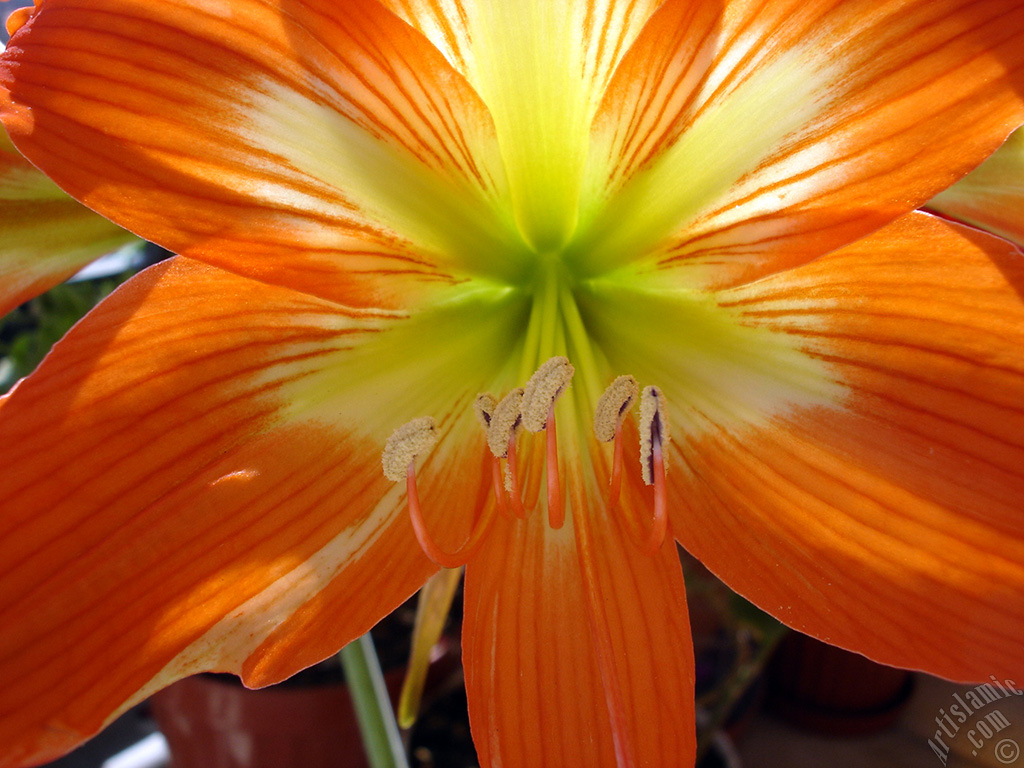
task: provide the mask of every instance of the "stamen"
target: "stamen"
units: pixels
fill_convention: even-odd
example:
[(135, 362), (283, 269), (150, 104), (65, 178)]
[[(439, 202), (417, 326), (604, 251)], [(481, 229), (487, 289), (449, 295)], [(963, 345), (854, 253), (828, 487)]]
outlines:
[[(520, 519), (524, 519), (529, 515), (522, 501), (517, 469), (517, 455), (514, 436), (508, 442), (505, 481), (506, 487), (513, 514)], [(531, 504), (531, 512), (533, 507), (534, 500)]]
[(574, 368), (567, 358), (559, 356), (547, 360), (528, 381), (523, 394), (521, 410), (524, 427), (533, 433), (543, 430), (547, 431), (546, 447), (548, 517), (550, 526), (558, 530), (564, 523), (564, 495), (561, 488), (557, 454), (557, 439), (554, 410), (555, 403), (572, 379)]
[[(498, 510), (504, 518), (511, 519), (512, 515), (509, 510), (508, 499), (502, 483), (501, 474), (500, 459), (492, 454), (491, 472), (492, 476), (492, 487), (495, 497)], [(498, 403), (497, 399), (490, 393), (483, 393), (478, 395), (473, 405), (474, 411), (486, 433), (490, 426), (494, 411)]]
[(466, 542), (454, 552), (446, 552), (432, 538), (423, 519), (415, 473), (415, 456), (432, 449), (438, 439), (434, 420), (429, 417), (420, 417), (398, 428), (387, 441), (382, 456), (385, 477), (394, 481), (400, 480), (404, 474), (406, 478), (409, 513), (417, 540), (427, 557), (440, 566), (446, 568), (456, 568), (466, 564), (479, 547), (494, 518), (495, 507), (486, 504), (484, 514), (475, 521)]
[(473, 405), (474, 411), (485, 431), (489, 429), (494, 411), (498, 403), (496, 398), (491, 393), (481, 393), (476, 398)]
[(416, 456), (431, 450), (438, 440), (434, 418), (429, 417), (419, 417), (401, 426), (393, 432), (386, 442), (382, 457), (382, 464), (385, 477), (396, 482), (401, 480), (406, 476), (408, 467), (413, 464)]
[(656, 386), (644, 387), (640, 402), (641, 469), (644, 482), (648, 485), (654, 485), (654, 517), (652, 527), (646, 543), (645, 549), (652, 554), (660, 548), (666, 536), (668, 522), (666, 464), (664, 447), (668, 445), (670, 439), (666, 418), (667, 406), (664, 396)]
[(565, 518), (563, 494), (561, 488), (557, 455), (557, 439), (554, 410), (553, 404), (547, 420), (546, 429), (547, 494), (549, 526), (554, 529), (560, 529), (564, 523)]
[(633, 404), (639, 392), (638, 384), (632, 376), (624, 375), (616, 378), (600, 397), (595, 410), (594, 429), (596, 437), (603, 442), (614, 440), (613, 458), (608, 502), (610, 507), (616, 506), (620, 494), (623, 462), (623, 442), (621, 438), (622, 424), (624, 418)]
[(521, 426), (521, 406), (524, 390), (520, 388), (511, 391), (495, 406), (491, 414), (487, 431), (487, 439), (488, 445), (493, 455), (499, 458), (507, 458), (509, 446)]
[(624, 375), (616, 378), (606, 389), (599, 399), (595, 410), (594, 425), (595, 434), (600, 441), (609, 442), (614, 438), (626, 414), (632, 406), (639, 392), (639, 387), (635, 377)]
[(506, 519), (511, 519), (512, 514), (509, 510), (508, 496), (503, 484), (500, 463), (500, 459), (492, 455), (491, 462), (491, 469), (492, 489), (494, 493), (498, 510)]
[(533, 374), (527, 383), (523, 393), (521, 408), (523, 426), (528, 430), (535, 433), (545, 429), (549, 414), (558, 398), (571, 381), (574, 373), (574, 368), (567, 358), (560, 356), (549, 359)]
[(661, 390), (653, 385), (644, 388), (641, 398), (640, 407), (640, 421), (639, 426), (641, 442), (640, 449), (640, 456), (642, 476), (645, 484), (650, 485), (654, 483), (652, 454), (656, 438), (660, 445), (667, 445), (670, 439), (667, 424), (663, 415), (667, 408), (667, 404)]
[(496, 459), (507, 458), (504, 485), (512, 510), (516, 517), (525, 518), (527, 513), (522, 504), (519, 488), (515, 444), (516, 436), (522, 426), (521, 417), (521, 404), (524, 390), (520, 388), (511, 391), (493, 408), (487, 433), (488, 446)]
[(652, 555), (660, 549), (665, 539), (668, 526), (667, 499), (667, 482), (662, 444), (660, 438), (655, 438), (652, 450), (652, 460), (654, 479), (654, 514), (652, 527), (646, 545), (645, 550)]

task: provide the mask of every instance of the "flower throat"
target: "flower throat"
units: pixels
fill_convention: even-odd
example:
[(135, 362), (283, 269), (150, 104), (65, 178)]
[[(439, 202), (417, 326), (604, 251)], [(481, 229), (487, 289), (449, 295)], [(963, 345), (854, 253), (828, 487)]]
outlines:
[[(485, 504), (463, 544), (456, 551), (445, 551), (431, 536), (423, 516), (416, 479), (416, 458), (432, 449), (438, 439), (436, 423), (432, 417), (418, 417), (395, 430), (386, 444), (381, 458), (385, 477), (394, 481), (406, 480), (409, 511), (415, 535), (425, 554), (440, 567), (455, 568), (464, 565), (481, 546), (498, 514), (510, 520), (524, 520), (534, 511), (535, 503), (524, 503), (518, 469), (517, 444), (523, 433), (545, 433), (546, 503), (548, 525), (555, 530), (564, 526), (566, 505), (558, 458), (555, 404), (568, 387), (576, 370), (567, 357), (557, 355), (546, 360), (529, 378), (523, 387), (514, 389), (499, 400), (490, 393), (479, 394), (474, 403), (475, 414), (485, 432), (490, 456), (492, 503)], [(641, 392), (633, 376), (620, 376), (607, 387), (597, 402), (593, 423), (595, 436), (602, 442), (613, 442), (612, 466), (607, 494), (608, 510), (620, 510), (634, 541), (649, 555), (658, 551), (665, 540), (668, 527), (665, 452), (669, 439), (664, 396), (658, 388), (650, 385)], [(645, 484), (654, 486), (654, 520), (645, 532), (643, 524), (619, 504), (624, 458), (622, 426), (639, 396), (640, 404), (639, 422), (641, 474)]]

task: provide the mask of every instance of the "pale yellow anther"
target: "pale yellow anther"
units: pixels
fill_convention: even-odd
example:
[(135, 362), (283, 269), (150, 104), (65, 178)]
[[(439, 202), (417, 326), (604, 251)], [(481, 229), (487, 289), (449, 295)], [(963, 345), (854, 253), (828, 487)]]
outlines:
[(436, 443), (438, 439), (434, 418), (429, 417), (419, 417), (401, 426), (393, 432), (386, 442), (382, 457), (383, 473), (389, 480), (398, 481), (405, 479), (409, 466), (416, 456), (429, 451)]
[(474, 402), (473, 407), (475, 413), (478, 419), (485, 430), (489, 429), (493, 414), (498, 402), (496, 398), (490, 393), (483, 393), (478, 395)]
[(508, 393), (494, 408), (491, 414), (490, 423), (487, 433), (487, 442), (492, 453), (499, 458), (507, 458), (510, 440), (514, 437), (514, 431), (520, 424), (520, 413), (524, 389), (518, 388)]
[(598, 439), (604, 442), (608, 442), (613, 440), (621, 422), (633, 404), (639, 392), (638, 382), (632, 376), (624, 375), (616, 378), (606, 389), (599, 399), (595, 410), (594, 425), (594, 432)]
[(667, 403), (660, 389), (654, 386), (647, 386), (641, 394), (639, 427), (640, 439), (640, 460), (643, 481), (648, 485), (654, 484), (652, 455), (655, 441), (662, 447), (663, 461), (667, 464), (667, 448), (670, 438), (667, 419)]
[(521, 409), (523, 425), (530, 432), (538, 432), (544, 429), (550, 412), (555, 402), (570, 382), (574, 373), (574, 368), (566, 357), (558, 356), (550, 359), (540, 366), (527, 383), (524, 391)]

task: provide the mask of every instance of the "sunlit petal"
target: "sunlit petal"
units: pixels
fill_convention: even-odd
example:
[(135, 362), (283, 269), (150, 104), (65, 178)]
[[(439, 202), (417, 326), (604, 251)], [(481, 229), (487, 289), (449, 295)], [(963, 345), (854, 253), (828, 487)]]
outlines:
[(651, 268), (684, 262), (702, 268), (697, 274), (705, 285), (724, 286), (811, 259), (866, 234), (918, 206), (989, 155), (1024, 118), (1024, 10), (1013, 0), (985, 3), (924, 0), (784, 1), (720, 3), (666, 2), (621, 63), (595, 123), (595, 147), (589, 167), (590, 207), (581, 214), (582, 237), (574, 250), (581, 269), (593, 272), (638, 259)]
[[(185, 255), (140, 276), (90, 315), (0, 405), (0, 564), (0, 678), (7, 686), (0, 725), (0, 760), (44, 760), (91, 733), (127, 705), (182, 674), (208, 667), (238, 671), (251, 685), (273, 682), (331, 653), (423, 583), (439, 564), (466, 568), (465, 666), (473, 733), (482, 767), (691, 765), (694, 757), (693, 661), (675, 536), (738, 589), (791, 625), (884, 661), (960, 678), (1023, 674), (1024, 499), (1024, 259), (1007, 241), (911, 211), (979, 165), (1024, 119), (1024, 0), (443, 0), (43, 0), (15, 18), (11, 49), (0, 57), (0, 114), (22, 151), (80, 200)], [(622, 440), (643, 447), (620, 472)], [(625, 380), (626, 400), (601, 393)]]
[(540, 251), (562, 246), (575, 228), (590, 126), (613, 70), (659, 4), (656, 0), (507, 0), (458, 0), (443, 4), (425, 0), (386, 0), (385, 4), (426, 34), (481, 94), (493, 117), (511, 188), (516, 218), (527, 240)]
[(133, 236), (74, 201), (20, 155), (0, 127), (0, 269), (4, 277), (0, 284), (0, 316), (19, 304), (65, 280), (94, 259), (134, 241)]
[(967, 222), (1012, 240), (1019, 246), (1024, 247), (1024, 129), (1018, 129), (999, 150), (968, 176), (928, 202), (928, 208), (959, 220)]
[(854, 245), (805, 266), (721, 295), (719, 301), (753, 327), (790, 338), (808, 356), (825, 365), (833, 384), (841, 388), (831, 403), (768, 411), (720, 398), (731, 420), (697, 404), (687, 404), (676, 413), (684, 428), (675, 458), (674, 531), (681, 541), (735, 588), (789, 624), (833, 644), (850, 648), (883, 662), (967, 681), (1022, 673), (1019, 640), (1024, 632), (1024, 526), (1019, 507), (1024, 494), (1024, 363), (1019, 352), (1024, 344), (1024, 266), (1019, 253), (1003, 241), (917, 213)]
[[(0, 676), (5, 681), (0, 736), (5, 761), (50, 760), (94, 732), (124, 707), (182, 675), (208, 669), (238, 671), (250, 685), (275, 682), (335, 652), (410, 595), (437, 568), (420, 552), (404, 510), (404, 493), (381, 476), (379, 446), (402, 412), (433, 412), (442, 424), (443, 442), (424, 463), (423, 494), (442, 515), (431, 521), (440, 537), (457, 536), (480, 504), (482, 436), (468, 406), (481, 383), (470, 375), (455, 381), (437, 375), (468, 359), (482, 372), (499, 337), (475, 327), (442, 355), (416, 354), (435, 327), (449, 333), (444, 316), (428, 317), (426, 329), (392, 312), (350, 310), (285, 289), (271, 287), (180, 257), (131, 280), (76, 327), (36, 372), (0, 401), (0, 452), (7, 479), (0, 490), (0, 624)], [(388, 350), (398, 353), (405, 365), (396, 365)]]
[(324, 0), (157, 1), (128, 4), (114, 0), (62, 0), (48, 3), (12, 39), (0, 71), (0, 113), (22, 151), (75, 196), (121, 224), (174, 251), (266, 280), (352, 303), (392, 302), (454, 279), (453, 270), (503, 274), (515, 268), (507, 261), (510, 220), (503, 212), (504, 178), (491, 120), (478, 96), (426, 39), (371, 0), (338, 4)]
[(487, 550), (467, 566), (464, 646), (471, 724), (482, 765), (551, 766), (692, 765), (694, 751), (692, 651), (681, 572), (675, 548), (666, 544), (656, 555), (645, 555), (634, 545), (598, 493), (588, 496), (578, 484), (572, 496), (573, 514), (563, 529), (554, 532), (536, 512), (527, 521), (505, 522), (489, 541)]

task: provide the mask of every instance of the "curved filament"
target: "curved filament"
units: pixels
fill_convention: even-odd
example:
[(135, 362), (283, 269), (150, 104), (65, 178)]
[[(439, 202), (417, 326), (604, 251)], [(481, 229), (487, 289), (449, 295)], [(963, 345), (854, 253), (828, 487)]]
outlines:
[(667, 499), (667, 481), (663, 453), (660, 440), (655, 440), (652, 453), (654, 496), (654, 515), (652, 527), (644, 548), (649, 554), (653, 554), (659, 550), (665, 540), (668, 526)]
[(502, 479), (500, 461), (498, 457), (492, 455), (491, 468), (492, 489), (495, 497), (497, 507), (500, 514), (507, 519), (512, 519), (513, 515), (509, 508), (509, 500)]
[(509, 439), (509, 445), (507, 455), (507, 469), (509, 480), (509, 500), (513, 514), (520, 519), (525, 519), (532, 510), (532, 504), (530, 510), (524, 508), (521, 496), (521, 491), (519, 482), (517, 465), (518, 463), (514, 437)]
[(613, 508), (618, 504), (621, 488), (624, 452), (622, 435), (622, 426), (620, 421), (617, 427), (614, 435), (612, 468), (608, 499), (609, 508)]
[(407, 488), (409, 511), (413, 527), (417, 540), (427, 557), (439, 566), (446, 568), (455, 568), (465, 565), (481, 545), (494, 519), (497, 505), (486, 504), (482, 515), (476, 520), (465, 543), (454, 552), (447, 552), (436, 543), (428, 531), (422, 514), (415, 475), (415, 462), (410, 462), (407, 474)]
[(615, 437), (612, 471), (609, 492), (609, 509), (620, 508), (624, 520), (634, 543), (645, 553), (653, 555), (660, 549), (666, 538), (668, 526), (667, 497), (667, 479), (662, 444), (656, 436), (652, 443), (651, 461), (654, 491), (654, 512), (651, 527), (646, 531), (631, 509), (625, 509), (618, 505), (622, 480), (623, 452), (620, 427), (616, 432)]

